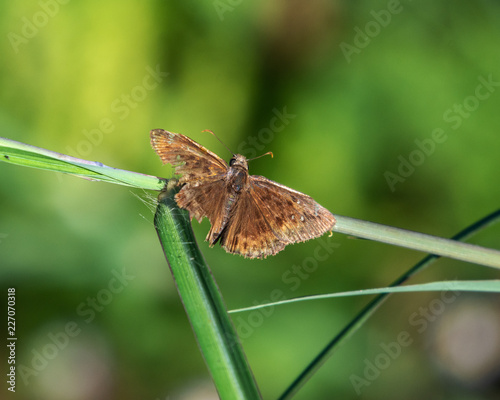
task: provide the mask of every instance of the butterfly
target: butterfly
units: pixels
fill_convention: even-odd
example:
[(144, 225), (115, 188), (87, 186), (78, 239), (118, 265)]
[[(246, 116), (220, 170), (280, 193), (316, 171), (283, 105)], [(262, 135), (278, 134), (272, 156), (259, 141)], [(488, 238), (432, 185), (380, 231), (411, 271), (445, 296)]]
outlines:
[(261, 176), (249, 175), (248, 168), (248, 160), (243, 155), (234, 154), (228, 165), (225, 161), (187, 136), (159, 129), (150, 131), (151, 145), (164, 164), (168, 163), (175, 167), (174, 173), (181, 176), (179, 180), (180, 191), (174, 196), (178, 206), (188, 210), (191, 218), (196, 218), (199, 222), (207, 216), (212, 226), (206, 238), (211, 247), (219, 241), (221, 246), (229, 253), (238, 254), (248, 258), (264, 258), (278, 253), (288, 244), (307, 241), (331, 231), (336, 222), (332, 213), (314, 201), (311, 197)]

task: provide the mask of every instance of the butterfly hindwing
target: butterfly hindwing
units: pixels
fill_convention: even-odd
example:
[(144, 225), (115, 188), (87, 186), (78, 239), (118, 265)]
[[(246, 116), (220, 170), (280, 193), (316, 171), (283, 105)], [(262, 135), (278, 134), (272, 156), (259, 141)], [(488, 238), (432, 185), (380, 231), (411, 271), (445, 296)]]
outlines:
[[(211, 181), (208, 181), (196, 186), (185, 185), (175, 196), (176, 201), (179, 207), (187, 209), (190, 213), (190, 218), (196, 218), (200, 223), (204, 216), (209, 218), (211, 224), (214, 224), (224, 205), (225, 200), (223, 195), (224, 189), (224, 182), (220, 180), (215, 180)], [(207, 197), (211, 199), (211, 203), (206, 201)]]
[(274, 233), (261, 210), (256, 203), (249, 191), (245, 191), (240, 194), (237, 202), (231, 211), (230, 218), (220, 237), (220, 244), (228, 252), (242, 255), (249, 258), (264, 258), (270, 255), (274, 255), (283, 249), (285, 245)]

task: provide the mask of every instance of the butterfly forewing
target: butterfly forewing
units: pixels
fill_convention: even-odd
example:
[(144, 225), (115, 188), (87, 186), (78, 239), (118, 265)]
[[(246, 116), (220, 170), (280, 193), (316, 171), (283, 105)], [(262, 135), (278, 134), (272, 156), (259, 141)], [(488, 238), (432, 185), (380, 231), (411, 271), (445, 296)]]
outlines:
[(320, 205), (309, 196), (272, 181), (262, 176), (250, 176), (250, 190), (255, 201), (275, 235), (282, 241), (286, 243), (302, 242), (319, 236), (331, 230), (335, 223), (335, 218), (329, 211)]
[(184, 135), (166, 131), (161, 129), (156, 129), (151, 131), (150, 135), (151, 139), (151, 145), (164, 163), (168, 163), (175, 167), (175, 174), (182, 175), (179, 183), (201, 180), (211, 177), (223, 175), (227, 172), (228, 166), (225, 161), (204, 147)]

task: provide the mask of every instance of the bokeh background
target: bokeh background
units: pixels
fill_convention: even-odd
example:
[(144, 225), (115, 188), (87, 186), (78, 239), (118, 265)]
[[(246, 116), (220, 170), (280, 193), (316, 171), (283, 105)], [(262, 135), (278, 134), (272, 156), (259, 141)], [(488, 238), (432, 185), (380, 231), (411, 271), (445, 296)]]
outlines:
[[(500, 6), (495, 1), (452, 2), (292, 0), (260, 1), (84, 1), (43, 0), (0, 3), (0, 136), (128, 170), (169, 177), (171, 167), (163, 166), (149, 145), (149, 131), (156, 127), (186, 134), (228, 160), (228, 151), (203, 129), (212, 129), (230, 148), (249, 157), (271, 151), (275, 154), (252, 162), (249, 170), (309, 194), (334, 213), (448, 237), (499, 207), (500, 66), (499, 62)], [(0, 281), (5, 304), (8, 286), (17, 288), (17, 399), (210, 399), (216, 396), (152, 226), (154, 198), (157, 194), (1, 163), (0, 168)], [(395, 295), (323, 367), (297, 395), (297, 399), (361, 398), (366, 399), (492, 399), (500, 396), (500, 297), (445, 292)], [(265, 261), (245, 260), (202, 242), (210, 225), (193, 223), (196, 236), (230, 309), (283, 297), (385, 286), (424, 256), (416, 252), (338, 235), (292, 246)], [(371, 299), (362, 297), (282, 306), (266, 311), (233, 315), (264, 399), (277, 398), (320, 349)], [(443, 259), (412, 281), (499, 278), (498, 271)], [(500, 228), (493, 226), (473, 238), (472, 242), (498, 249)], [(5, 373), (7, 354), (3, 345), (1, 369)]]

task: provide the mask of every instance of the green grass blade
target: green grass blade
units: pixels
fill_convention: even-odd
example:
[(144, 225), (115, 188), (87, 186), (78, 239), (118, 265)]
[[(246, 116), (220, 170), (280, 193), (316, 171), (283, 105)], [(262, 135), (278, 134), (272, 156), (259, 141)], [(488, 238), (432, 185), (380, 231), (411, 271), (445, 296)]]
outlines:
[(102, 181), (145, 189), (156, 190), (161, 190), (165, 185), (165, 180), (157, 177), (114, 168), (95, 162), (80, 159), (37, 147), (0, 137), (0, 161), (12, 164), (65, 173), (70, 174), (87, 179)]
[(306, 301), (317, 300), (322, 300), (340, 297), (344, 297), (390, 293), (428, 292), (441, 291), (450, 291), (483, 292), (500, 293), (500, 280), (471, 280), (469, 281), (447, 281), (433, 282), (421, 284), (392, 287), (359, 290), (306, 296), (274, 302), (266, 303), (238, 309), (230, 310), (229, 313), (236, 313), (255, 310), (270, 307)]
[(156, 229), (180, 296), (196, 337), (221, 399), (260, 399), (261, 397), (234, 327), (231, 322), (221, 295), (216, 283), (196, 243), (189, 218), (189, 213), (185, 210), (179, 209), (173, 197), (176, 191), (172, 190), (160, 194), (155, 220)]
[(500, 251), (457, 241), (406, 230), (365, 221), (343, 216), (336, 216), (336, 221), (333, 231), (390, 244), (408, 248), (428, 253), (496, 268), (500, 268)]
[[(326, 361), (329, 357), (333, 355), (334, 350), (346, 340), (367, 321), (370, 316), (375, 312), (390, 295), (390, 293), (385, 293), (379, 295), (374, 299), (329, 342), (309, 364), (302, 372), (283, 393), (279, 398), (281, 400), (290, 399), (312, 376)], [(461, 241), (465, 240), (489, 226), (500, 221), (500, 209), (468, 227), (453, 237), (452, 240)], [(440, 257), (436, 255), (428, 255), (418, 263), (394, 281), (389, 287), (400, 286), (410, 278), (430, 265)]]

